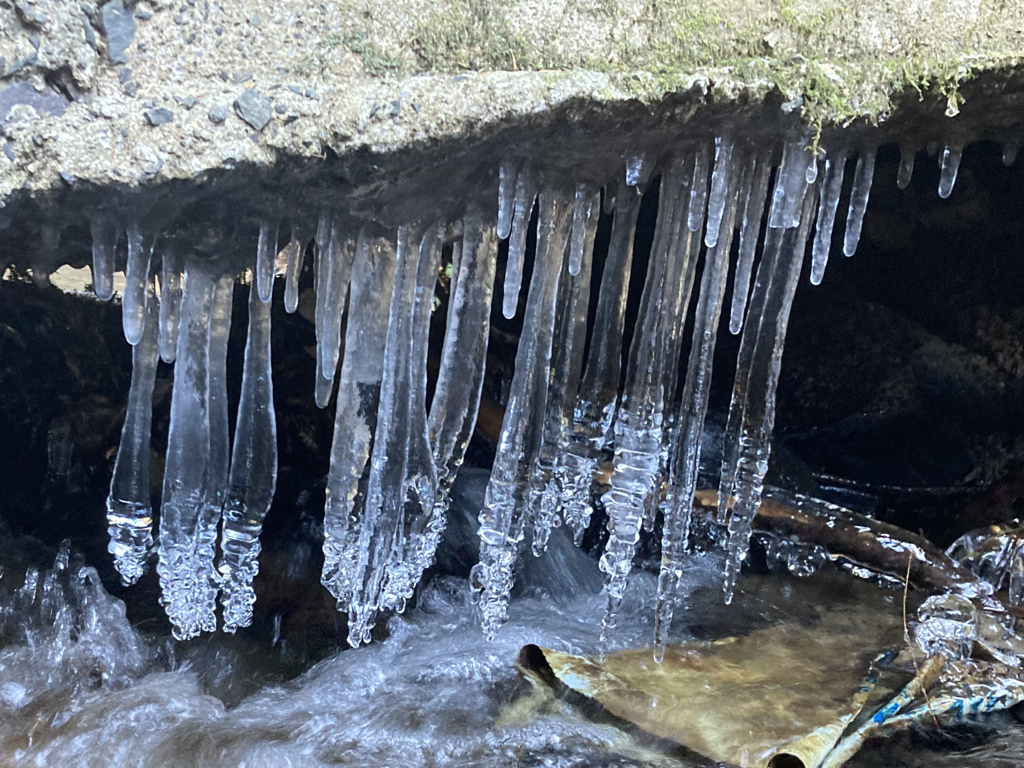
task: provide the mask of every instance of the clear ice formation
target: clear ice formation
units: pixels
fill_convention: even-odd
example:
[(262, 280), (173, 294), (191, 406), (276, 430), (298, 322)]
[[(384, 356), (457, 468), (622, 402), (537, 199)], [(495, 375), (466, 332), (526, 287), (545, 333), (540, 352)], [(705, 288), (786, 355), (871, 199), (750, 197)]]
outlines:
[(914, 146), (907, 144), (900, 144), (900, 163), (897, 178), (897, 185), (898, 189), (903, 190), (907, 189), (912, 178), (917, 150)]
[(863, 220), (867, 208), (870, 190), (873, 179), (876, 156), (876, 147), (871, 147), (864, 150), (859, 156), (856, 164), (850, 198), (850, 204), (847, 219), (843, 250), (845, 256), (850, 257), (854, 254), (860, 239)]
[(515, 370), (490, 479), (485, 492), (484, 506), (480, 513), (480, 560), (471, 571), (471, 585), (477, 598), (485, 635), (492, 638), (506, 618), (515, 561), (528, 524), (527, 494), (530, 475), (539, 453), (548, 389), (558, 287), (569, 226), (569, 203), (560, 193), (544, 188), (540, 195), (537, 242), (537, 255), (525, 311), (523, 331), (516, 357)]
[(127, 243), (126, 286), (122, 302), (122, 318), (125, 337), (129, 344), (133, 346), (141, 340), (144, 328), (146, 307), (146, 286), (148, 281), (152, 248), (152, 239), (148, 244), (137, 219), (132, 218), (126, 226)]
[(220, 449), (211, 436), (212, 389), (211, 362), (214, 346), (212, 342), (217, 280), (200, 265), (187, 263), (185, 272), (175, 372), (160, 518), (158, 572), (162, 592), (161, 601), (179, 639), (187, 639), (216, 628), (215, 603), (217, 593), (214, 554), (217, 520), (211, 520), (220, 468), (216, 454)]
[(261, 548), (259, 540), (263, 522), (274, 496), (278, 463), (276, 420), (274, 407), (271, 360), (271, 307), (256, 285), (250, 285), (248, 305), (249, 321), (244, 357), (242, 381), (222, 523), (219, 572), (224, 628), (230, 632), (251, 624), (253, 607), (256, 598), (252, 583), (259, 569), (258, 558)]
[(562, 520), (572, 529), (576, 542), (580, 543), (589, 524), (592, 511), (591, 491), (594, 474), (601, 453), (607, 444), (618, 401), (625, 314), (633, 255), (633, 240), (641, 198), (636, 189), (623, 185), (616, 198), (610, 243), (600, 285), (591, 342), (567, 440), (564, 444), (554, 471), (561, 494)]
[[(595, 476), (601, 461), (612, 456), (610, 488), (600, 500), (608, 516), (608, 540), (599, 561), (608, 600), (602, 635), (613, 630), (641, 535), (664, 517), (655, 620), (656, 658), (667, 641), (689, 561), (688, 543), (714, 354), (730, 271), (734, 273), (728, 328), (741, 336), (715, 518), (727, 531), (724, 593), (728, 601), (747, 552), (770, 450), (776, 389), (789, 314), (806, 250), (811, 245), (811, 283), (819, 283), (827, 264), (848, 151), (840, 145), (812, 153), (807, 133), (791, 134), (780, 151), (735, 136), (729, 128), (710, 140), (685, 143), (658, 160), (633, 152), (613, 190), (543, 174), (528, 161), (503, 161), (498, 169), (496, 215), (471, 202), (455, 221), (419, 219), (390, 230), (338, 210), (321, 210), (313, 238), (316, 405), (325, 407), (338, 380), (325, 508), (323, 583), (349, 618), (351, 645), (366, 643), (381, 612), (402, 611), (433, 559), (447, 522), (450, 491), (473, 434), (483, 390), (499, 239), (509, 238), (501, 312), (510, 319), (518, 310), (529, 228), (536, 221), (536, 249), (512, 380), (480, 523), (481, 557), (470, 576), (485, 634), (492, 637), (505, 621), (516, 561), (529, 539), (534, 556), (544, 553), (552, 529), (565, 524), (579, 544), (591, 522)], [(91, 220), (95, 290), (109, 298), (120, 229), (127, 235), (127, 284), (122, 308), (125, 336), (133, 346), (133, 373), (125, 422), (108, 500), (111, 552), (126, 584), (139, 579), (153, 543), (148, 471), (152, 392), (158, 358), (176, 366), (156, 551), (162, 602), (179, 639), (215, 629), (218, 594), (228, 632), (251, 623), (262, 526), (275, 492), (277, 455), (271, 362), (271, 307), (279, 221), (266, 215), (249, 260), (248, 331), (234, 440), (229, 435), (226, 365), (235, 278), (174, 239), (160, 245), (159, 299), (149, 267), (157, 238), (132, 218), (102, 213)], [(659, 192), (656, 224), (631, 343), (623, 343), (638, 215), (650, 178)], [(875, 148), (858, 154), (844, 241), (847, 255), (856, 248), (873, 176)], [(310, 221), (284, 221), (289, 230), (284, 310), (296, 311)], [(434, 395), (427, 403), (430, 324), (445, 326)], [(432, 318), (445, 253), (451, 257), (447, 316)], [(944, 154), (943, 191), (951, 190), (961, 148), (951, 145)], [(606, 254), (594, 254), (601, 211), (613, 217)], [(1024, 593), (1024, 554), (1008, 571), (1011, 593)], [(696, 274), (701, 276), (689, 348), (683, 339)], [(904, 146), (898, 184), (909, 183), (914, 153)], [(54, 225), (46, 237), (53, 249), (60, 230)], [(734, 237), (738, 240), (735, 268), (729, 264)]]
[(957, 176), (963, 149), (962, 143), (945, 146), (942, 155), (940, 165), (940, 178), (938, 192), (939, 198), (946, 199), (951, 195)]
[(108, 547), (124, 585), (134, 584), (145, 573), (147, 556), (152, 544), (152, 510), (149, 473), (153, 390), (157, 366), (158, 338), (158, 321), (155, 297), (150, 283), (142, 337), (132, 350), (132, 376), (125, 418), (106, 505), (110, 542)]
[(92, 279), (94, 292), (100, 300), (107, 301), (113, 296), (114, 288), (113, 281), (115, 268), (114, 261), (115, 250), (119, 228), (110, 218), (101, 215), (93, 218), (90, 222), (90, 228), (92, 240)]

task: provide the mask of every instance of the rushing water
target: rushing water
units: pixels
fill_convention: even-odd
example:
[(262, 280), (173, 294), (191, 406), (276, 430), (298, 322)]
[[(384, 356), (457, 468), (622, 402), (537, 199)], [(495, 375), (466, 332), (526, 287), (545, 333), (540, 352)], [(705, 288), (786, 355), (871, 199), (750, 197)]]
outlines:
[[(287, 683), (264, 683), (248, 696), (228, 696), (247, 681), (270, 679), (258, 666), (264, 650), (199, 639), (175, 654), (166, 638), (144, 636), (129, 625), (123, 604), (106, 593), (94, 571), (62, 552), (53, 568), (19, 589), (10, 574), (0, 582), (0, 766), (388, 766), (636, 766), (695, 765), (691, 760), (659, 753), (653, 743), (610, 724), (595, 722), (560, 700), (539, 699), (514, 664), (521, 646), (530, 643), (579, 654), (597, 653), (604, 602), (597, 563), (574, 547), (563, 531), (554, 531), (548, 558), (528, 559), (517, 598), (509, 604), (509, 620), (491, 641), (484, 640), (465, 579), (439, 576), (423, 590), (414, 609), (388, 620), (388, 638), (360, 648), (340, 650)], [(868, 602), (885, 611), (899, 610), (901, 595), (832, 572), (805, 579), (777, 576), (743, 578), (731, 607), (721, 605), (721, 556), (696, 559), (685, 577), (675, 639), (741, 634), (758, 627), (812, 621), (823, 604)], [(1012, 766), (1024, 760), (1024, 736), (1009, 714), (974, 727), (959, 726), (940, 733), (913, 732), (890, 741), (874, 741), (851, 764), (861, 766)], [(642, 572), (631, 580), (610, 645), (612, 649), (649, 644), (657, 578)], [(457, 571), (459, 540), (449, 541), (440, 556)], [(469, 534), (469, 509), (451, 532)]]

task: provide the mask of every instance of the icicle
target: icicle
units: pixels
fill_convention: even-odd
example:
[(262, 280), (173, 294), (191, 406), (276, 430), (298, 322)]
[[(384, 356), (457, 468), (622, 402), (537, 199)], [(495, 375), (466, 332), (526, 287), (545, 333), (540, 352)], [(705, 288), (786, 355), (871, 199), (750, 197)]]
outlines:
[(946, 200), (952, 192), (957, 176), (963, 148), (962, 144), (955, 144), (950, 146), (946, 146), (942, 154), (941, 163), (940, 180), (938, 190), (939, 197)]
[(807, 184), (813, 184), (817, 181), (818, 175), (818, 157), (812, 152), (805, 174), (805, 180)]
[(260, 223), (256, 262), (256, 283), (260, 300), (266, 302), (271, 301), (276, 264), (279, 223), (275, 220), (265, 219)]
[(483, 380), (489, 331), (490, 311), (493, 289), (497, 245), (493, 229), (485, 223), (481, 210), (471, 206), (465, 215), (462, 254), (449, 303), (450, 308), (438, 376), (428, 422), (428, 432), (438, 473), (438, 497), (433, 513), (433, 528), (443, 528), (448, 502), (447, 495), (464, 458), (466, 449), (475, 427)]
[(690, 190), (690, 198), (687, 216), (687, 224), (690, 231), (699, 232), (704, 221), (708, 189), (708, 178), (712, 161), (710, 146), (708, 142), (701, 142), (697, 150), (692, 183)]
[(846, 160), (846, 149), (841, 149), (827, 156), (825, 162), (825, 173), (821, 193), (817, 219), (818, 221), (813, 244), (810, 282), (814, 285), (819, 285), (822, 281), (830, 251), (833, 227), (841, 193)]
[(570, 242), (570, 255), (568, 265), (568, 271), (570, 275), (575, 277), (579, 274), (584, 256), (584, 252), (587, 235), (592, 229), (591, 223), (596, 228), (597, 216), (593, 214), (598, 209), (597, 190), (592, 186), (586, 183), (580, 183), (576, 185), (572, 227)]
[(505, 318), (512, 319), (517, 311), (524, 262), (527, 234), (537, 193), (534, 170), (525, 163), (519, 172), (517, 179), (514, 206), (514, 217), (511, 227), (503, 291), (502, 313)]
[(917, 152), (916, 148), (908, 144), (901, 144), (900, 147), (901, 158), (897, 178), (897, 185), (898, 189), (903, 190), (907, 189), (911, 181)]
[(256, 598), (252, 584), (259, 569), (260, 537), (263, 520), (269, 509), (275, 492), (278, 458), (271, 361), (271, 305), (263, 300), (258, 285), (250, 285), (248, 306), (249, 322), (244, 358), (243, 372), (221, 537), (221, 557), (219, 569), (225, 630), (231, 632), (251, 624), (253, 607)]
[(159, 322), (159, 342), (160, 358), (167, 364), (175, 361), (182, 288), (181, 283), (181, 259), (172, 247), (168, 247), (162, 256), (160, 287), (161, 292)]
[(602, 195), (601, 212), (605, 215), (613, 215), (616, 208), (616, 193), (612, 191), (609, 185), (605, 185), (602, 189)]
[(364, 507), (361, 518), (356, 561), (354, 590), (349, 609), (349, 643), (353, 646), (368, 642), (380, 602), (387, 564), (401, 547), (401, 527), (407, 489), (406, 476), (411, 428), (413, 330), (413, 315), (419, 256), (410, 227), (403, 226), (398, 229), (395, 281), (390, 303), (379, 404)]
[(735, 190), (729, 189), (727, 184), (730, 177), (735, 142), (732, 134), (726, 134), (715, 138), (715, 157), (714, 170), (712, 175), (710, 196), (708, 200), (707, 223), (704, 242), (709, 248), (715, 246), (718, 240), (726, 205), (735, 202), (736, 197)]
[[(731, 236), (735, 222), (736, 206), (729, 206), (723, 224), (723, 238), (707, 253), (701, 284), (683, 393), (676, 422), (677, 430), (670, 475), (663, 532), (661, 566), (659, 577), (655, 627), (656, 659), (661, 660), (668, 637), (684, 567), (692, 510), (692, 502), (697, 483), (701, 443), (711, 381), (713, 359), (727, 278)], [(748, 183), (753, 169), (747, 166), (738, 182), (741, 188)]]
[[(693, 194), (687, 195), (687, 181), (683, 161), (677, 158), (663, 175), (656, 231), (641, 301), (637, 330), (630, 348), (625, 385), (615, 424), (615, 449), (611, 488), (602, 498), (608, 517), (609, 539), (599, 563), (604, 574), (607, 608), (603, 623), (602, 639), (606, 639), (615, 622), (631, 569), (645, 509), (649, 503), (660, 467), (666, 394), (664, 385), (665, 373), (672, 360), (671, 335), (681, 300), (679, 289), (689, 271), (690, 244), (688, 240), (680, 247), (678, 240), (687, 212), (687, 197), (694, 206)], [(700, 168), (694, 167), (693, 184), (706, 183)]]
[(384, 348), (388, 325), (388, 314), (395, 273), (395, 251), (393, 242), (366, 229), (361, 234), (353, 265), (349, 304), (350, 322), (346, 326), (345, 353), (340, 372), (324, 521), (325, 536), (322, 581), (338, 602), (339, 610), (348, 610), (353, 590), (359, 526), (354, 510), (354, 502), (369, 454), (376, 423), (384, 361)]
[(861, 234), (863, 220), (868, 204), (870, 189), (872, 183), (877, 149), (872, 147), (864, 151), (858, 158), (851, 190), (850, 205), (847, 218), (843, 253), (850, 258), (855, 253)]
[(622, 336), (633, 253), (633, 240), (641, 198), (635, 189), (623, 186), (618, 195), (608, 252), (603, 270), (590, 347), (568, 442), (555, 470), (562, 493), (563, 519), (573, 531), (577, 545), (581, 542), (592, 513), (591, 488), (598, 457), (605, 445), (616, 409), (621, 368)]
[(402, 612), (425, 571), (432, 562), (440, 534), (434, 519), (438, 473), (428, 432), (426, 406), (427, 364), (430, 322), (445, 233), (444, 223), (438, 222), (426, 230), (420, 243), (412, 318), (412, 333), (409, 376), (410, 380), (409, 433), (406, 464), (404, 514), (398, 519), (395, 532), (396, 553), (386, 562), (382, 592), (377, 601), (379, 607)]
[(768, 186), (771, 170), (772, 150), (763, 150), (751, 156), (751, 181), (743, 211), (740, 226), (739, 250), (733, 287), (729, 330), (734, 335), (738, 334), (742, 328), (757, 244), (764, 215)]
[[(531, 478), (530, 503), (534, 515), (532, 551), (538, 557), (546, 549), (551, 530), (561, 524), (560, 514), (562, 489), (555, 468), (557, 459), (563, 453), (572, 421), (582, 372), (589, 305), (593, 247), (597, 224), (596, 217), (586, 225), (581, 252), (580, 269), (576, 275), (562, 273), (559, 283), (548, 399), (538, 460)], [(567, 263), (573, 259), (571, 243)]]
[(103, 216), (97, 216), (90, 221), (90, 228), (92, 240), (92, 281), (95, 294), (101, 301), (106, 301), (112, 298), (114, 289), (113, 280), (115, 268), (115, 251), (118, 229), (114, 222)]
[(157, 365), (158, 327), (155, 296), (150, 295), (144, 320), (143, 336), (132, 349), (132, 376), (125, 419), (106, 505), (109, 539), (108, 551), (114, 556), (115, 565), (125, 585), (134, 584), (145, 572), (147, 555), (152, 543), (152, 512), (149, 473), (153, 389)]
[(122, 312), (123, 328), (126, 340), (133, 346), (141, 340), (144, 328), (146, 305), (146, 286), (149, 279), (150, 260), (152, 253), (152, 241), (146, 243), (137, 219), (132, 219), (126, 226), (128, 249), (125, 292), (122, 301)]
[(784, 143), (783, 158), (774, 192), (769, 219), (769, 227), (787, 229), (799, 226), (801, 207), (807, 186), (806, 169), (813, 158), (807, 145), (807, 137), (802, 134)]
[[(742, 337), (726, 432), (726, 447), (719, 490), (719, 514), (723, 517), (731, 502), (732, 509), (728, 525), (728, 545), (724, 588), (726, 603), (731, 602), (734, 587), (747, 552), (753, 519), (759, 506), (764, 476), (766, 472), (775, 412), (775, 395), (788, 319), (806, 248), (807, 235), (814, 210), (813, 187), (803, 202), (800, 227), (783, 230), (770, 229), (752, 294), (749, 316)], [(787, 169), (782, 168), (777, 184), (784, 183)]]
[(498, 207), (497, 222), (497, 235), (499, 239), (509, 238), (513, 221), (517, 179), (523, 168), (523, 161), (506, 160), (501, 163), (499, 167)]
[(343, 314), (348, 296), (349, 285), (355, 252), (355, 244), (351, 238), (343, 239), (339, 229), (339, 223), (336, 219), (332, 224), (328, 256), (327, 284), (320, 289), (326, 291), (326, 298), (323, 309), (323, 328), (321, 333), (320, 354), (320, 368), (321, 376), (331, 381), (332, 385), (340, 354), (340, 334)]
[(30, 258), (31, 275), (34, 285), (39, 289), (48, 288), (51, 284), (49, 275), (51, 266), (57, 263), (59, 259), (57, 252), (60, 244), (61, 231), (59, 225), (53, 220), (48, 220), (41, 226), (40, 237), (40, 247)]
[(537, 252), (520, 341), (516, 357), (515, 371), (495, 458), (480, 517), (480, 560), (470, 572), (471, 585), (478, 599), (485, 636), (492, 637), (506, 618), (514, 565), (527, 523), (526, 487), (539, 450), (550, 371), (550, 359), (558, 286), (569, 223), (569, 206), (555, 194), (545, 189), (540, 197)]
[(198, 264), (186, 264), (172, 402), (160, 519), (158, 572), (162, 591), (161, 601), (179, 639), (192, 638), (202, 631), (215, 629), (214, 608), (216, 593), (213, 557), (214, 536), (204, 528), (203, 514), (210, 491), (209, 474), (211, 454), (209, 379), (209, 363), (211, 348), (211, 319), (215, 288), (214, 280)]
[(1003, 144), (1002, 159), (1004, 166), (1010, 166), (1014, 164), (1016, 160), (1022, 141), (1021, 137), (1017, 136), (1009, 139)]
[(284, 303), (286, 312), (293, 313), (297, 310), (299, 296), (299, 282), (303, 266), (306, 240), (301, 233), (298, 225), (293, 224), (291, 232), (285, 282), (285, 294)]

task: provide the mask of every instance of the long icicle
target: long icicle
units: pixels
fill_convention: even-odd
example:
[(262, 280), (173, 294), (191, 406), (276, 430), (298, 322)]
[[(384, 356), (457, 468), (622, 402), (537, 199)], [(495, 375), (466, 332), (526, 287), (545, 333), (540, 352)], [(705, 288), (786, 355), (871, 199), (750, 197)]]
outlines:
[(727, 429), (727, 451), (725, 461), (736, 460), (728, 468), (724, 462), (718, 504), (733, 502), (728, 524), (728, 541), (725, 578), (723, 587), (726, 603), (730, 602), (749, 544), (752, 522), (759, 506), (766, 472), (775, 413), (775, 396), (788, 320), (807, 245), (807, 237), (814, 211), (815, 195), (813, 186), (805, 195), (798, 227), (784, 229), (770, 228), (751, 301), (750, 320), (744, 329)]
[(715, 138), (715, 159), (712, 177), (710, 195), (708, 202), (707, 223), (704, 242), (707, 247), (714, 247), (718, 241), (727, 202), (736, 200), (733, 191), (728, 188), (735, 145), (735, 141), (731, 133), (726, 133)]
[(750, 161), (751, 165), (751, 180), (742, 213), (739, 236), (739, 250), (733, 285), (729, 329), (732, 334), (737, 335), (742, 329), (757, 245), (765, 212), (765, 205), (772, 166), (771, 167), (772, 152), (769, 148), (752, 154)]
[[(590, 295), (593, 249), (597, 222), (595, 217), (585, 224), (579, 267), (575, 275), (571, 271), (575, 245), (570, 237), (570, 247), (567, 253), (567, 269), (560, 277), (551, 366), (552, 371), (540, 450), (531, 481), (530, 502), (534, 516), (532, 551), (538, 557), (545, 550), (552, 528), (561, 525), (561, 485), (554, 471), (558, 456), (563, 452), (572, 421), (583, 366)], [(574, 212), (574, 235), (577, 222)]]
[(504, 279), (502, 313), (505, 318), (512, 319), (517, 312), (521, 287), (527, 235), (532, 213), (537, 196), (536, 173), (527, 162), (519, 171), (516, 183), (514, 203), (514, 217), (511, 223), (508, 252)]
[[(642, 297), (636, 333), (631, 344), (624, 388), (615, 423), (615, 450), (610, 488), (602, 498), (608, 517), (609, 538), (600, 561), (600, 567), (605, 576), (607, 607), (602, 626), (602, 640), (613, 630), (631, 569), (645, 510), (651, 499), (660, 466), (664, 421), (665, 394), (664, 390), (665, 372), (671, 356), (669, 347), (672, 327), (676, 320), (677, 294), (688, 268), (686, 262), (692, 253), (688, 239), (679, 237), (681, 228), (687, 227), (689, 237), (700, 230), (688, 230), (688, 207), (699, 203), (689, 193), (688, 162), (677, 156), (663, 175), (656, 231)], [(702, 171), (698, 165), (692, 175), (694, 185), (701, 183)], [(702, 223), (702, 212), (695, 220)]]
[(414, 304), (412, 310), (412, 340), (409, 375), (410, 379), (409, 432), (406, 468), (404, 520), (400, 519), (395, 531), (396, 541), (395, 553), (386, 564), (380, 607), (402, 612), (425, 571), (433, 561), (434, 545), (429, 527), (436, 501), (438, 471), (429, 439), (426, 406), (427, 368), (430, 322), (445, 233), (443, 222), (437, 222), (426, 230), (420, 242)]
[(322, 338), (320, 350), (320, 375), (332, 384), (338, 364), (341, 339), (340, 335), (343, 315), (347, 299), (355, 250), (355, 240), (341, 236), (339, 220), (335, 219), (332, 224), (330, 244), (328, 248), (330, 263), (328, 274), (327, 296), (324, 307)]
[(212, 620), (215, 595), (212, 547), (206, 552), (205, 542), (199, 539), (200, 520), (208, 492), (208, 475), (210, 455), (210, 421), (208, 391), (211, 321), (215, 282), (200, 266), (190, 262), (186, 266), (173, 390), (160, 519), (158, 571), (162, 593), (161, 600), (178, 639), (192, 638), (207, 628)]
[(395, 274), (395, 252), (393, 240), (379, 235), (369, 225), (359, 233), (350, 289), (349, 312), (351, 320), (346, 327), (345, 350), (340, 376), (324, 517), (324, 563), (321, 581), (337, 600), (339, 610), (348, 611), (353, 591), (359, 534), (359, 521), (355, 508), (355, 500), (368, 458), (377, 420), (390, 301)]
[(471, 205), (464, 218), (462, 251), (453, 295), (449, 298), (450, 309), (438, 376), (428, 421), (428, 432), (438, 473), (437, 496), (430, 520), (424, 528), (424, 551), (433, 554), (445, 526), (449, 500), (448, 495), (475, 427), (484, 378), (495, 272), (497, 243), (494, 226), (486, 223), (479, 208)]
[(478, 601), (485, 636), (492, 637), (507, 617), (507, 607), (513, 580), (513, 567), (527, 526), (526, 492), (530, 474), (539, 451), (549, 381), (551, 349), (558, 286), (569, 225), (569, 206), (558, 193), (545, 189), (540, 196), (537, 251), (511, 389), (492, 470), (480, 516), (481, 558), (471, 571), (470, 582)]
[(353, 646), (369, 642), (376, 615), (381, 605), (381, 595), (387, 566), (401, 551), (402, 516), (405, 507), (407, 484), (407, 466), (411, 429), (413, 324), (416, 284), (420, 254), (417, 233), (407, 224), (398, 229), (395, 281), (390, 303), (378, 413), (364, 507), (361, 519), (355, 589), (349, 611), (349, 643)]
[(608, 252), (602, 275), (590, 347), (568, 438), (555, 469), (562, 495), (562, 513), (564, 522), (572, 529), (577, 545), (581, 542), (592, 513), (591, 489), (598, 458), (608, 439), (617, 404), (621, 365), (624, 320), (633, 258), (633, 241), (640, 204), (640, 196), (635, 187), (628, 187), (623, 183), (616, 198), (614, 218)]
[[(662, 552), (655, 620), (656, 659), (660, 661), (666, 645), (685, 564), (694, 492), (697, 484), (701, 443), (710, 389), (714, 353), (728, 273), (729, 258), (738, 205), (729, 205), (722, 222), (722, 233), (716, 245), (707, 252), (697, 306), (685, 382), (676, 423), (676, 442), (672, 458), (662, 539)], [(733, 170), (734, 199), (739, 198), (743, 188), (749, 185), (753, 167), (745, 163), (741, 171)]]
[(259, 539), (263, 522), (274, 496), (278, 463), (276, 421), (273, 399), (271, 356), (271, 304), (260, 295), (258, 285), (250, 285), (248, 306), (249, 322), (244, 356), (243, 373), (221, 536), (221, 557), (219, 569), (225, 630), (231, 632), (250, 625), (256, 596), (252, 585), (259, 568), (258, 558), (261, 548)]
[(810, 281), (813, 285), (819, 285), (823, 278), (831, 246), (832, 234), (842, 188), (846, 159), (846, 149), (842, 148), (826, 156), (824, 181), (822, 185), (817, 220), (817, 225), (812, 250), (812, 263)]
[(523, 165), (523, 161), (505, 160), (499, 165), (499, 178), (497, 224), (497, 235), (499, 239), (505, 239), (509, 237), (515, 211), (514, 207), (517, 181)]
[(108, 551), (114, 556), (115, 565), (125, 585), (134, 584), (145, 572), (147, 555), (152, 544), (152, 509), (149, 474), (153, 387), (157, 368), (158, 324), (155, 296), (151, 294), (148, 301), (142, 338), (132, 349), (132, 376), (125, 418), (106, 505), (109, 539)]
[(955, 143), (945, 147), (942, 154), (941, 162), (940, 181), (938, 189), (939, 198), (946, 199), (951, 195), (957, 176), (963, 149), (962, 143)]
[(851, 190), (850, 205), (847, 218), (843, 252), (847, 257), (851, 257), (855, 252), (860, 239), (863, 220), (867, 208), (874, 171), (877, 147), (869, 147), (862, 152), (857, 161)]

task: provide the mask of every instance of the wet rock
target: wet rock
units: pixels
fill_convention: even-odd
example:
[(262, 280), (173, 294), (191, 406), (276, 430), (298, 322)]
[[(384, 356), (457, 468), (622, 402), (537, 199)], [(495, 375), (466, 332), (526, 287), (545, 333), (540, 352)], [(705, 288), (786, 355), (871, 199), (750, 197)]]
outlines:
[(157, 126), (169, 123), (173, 121), (173, 112), (165, 107), (156, 107), (145, 112), (146, 117), (152, 126)]
[(229, 114), (226, 106), (223, 105), (219, 105), (209, 110), (208, 117), (211, 122), (218, 125), (225, 122)]
[(101, 8), (100, 13), (101, 26), (107, 42), (107, 55), (112, 62), (127, 62), (126, 52), (134, 37), (136, 29), (136, 24), (132, 13), (118, 0), (112, 0)]
[(239, 117), (256, 130), (261, 131), (268, 123), (272, 115), (272, 108), (270, 100), (253, 89), (248, 89), (234, 101), (233, 105)]

